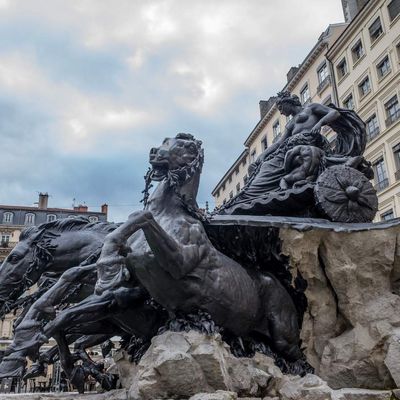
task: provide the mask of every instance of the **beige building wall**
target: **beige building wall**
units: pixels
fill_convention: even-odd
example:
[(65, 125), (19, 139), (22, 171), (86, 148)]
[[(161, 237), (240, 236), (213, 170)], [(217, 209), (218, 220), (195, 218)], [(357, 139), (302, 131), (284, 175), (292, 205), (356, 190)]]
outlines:
[[(375, 172), (375, 178), (373, 182), (378, 192), (379, 204), (379, 210), (375, 219), (377, 221), (392, 217), (400, 217), (400, 149), (396, 148), (400, 143), (400, 14), (393, 18), (389, 15), (389, 7), (394, 7), (400, 0), (371, 0), (354, 19), (330, 50), (327, 56), (332, 62), (336, 80), (339, 105), (346, 106), (351, 98), (355, 110), (366, 123), (369, 139), (365, 153), (365, 157), (373, 164)], [(343, 61), (347, 70), (343, 73)]]
[[(332, 24), (321, 35), (316, 44), (300, 65), (291, 69), (288, 74), (288, 82), (282, 90), (288, 90), (299, 97), (303, 103), (315, 102), (328, 104), (335, 101), (332, 83), (330, 65), (325, 56), (331, 44), (335, 42), (348, 24)], [(263, 115), (244, 143), (245, 149), (216, 186), (212, 193), (216, 206), (220, 206), (243, 187), (247, 178), (249, 165), (270, 145), (282, 134), (288, 121), (287, 117), (280, 114), (275, 104), (271, 101), (272, 106)], [(328, 138), (333, 137), (332, 131), (328, 128), (323, 131)]]

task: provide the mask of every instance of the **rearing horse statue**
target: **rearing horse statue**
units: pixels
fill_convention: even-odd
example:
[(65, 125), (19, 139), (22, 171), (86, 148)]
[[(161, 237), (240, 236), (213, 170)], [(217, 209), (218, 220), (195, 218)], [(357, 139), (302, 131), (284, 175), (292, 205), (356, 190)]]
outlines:
[[(101, 256), (97, 263), (98, 271), (97, 294), (122, 285), (129, 275), (136, 276), (154, 299), (172, 313), (178, 312), (189, 313), (199, 309), (208, 312), (216, 323), (238, 336), (246, 336), (256, 332), (270, 339), (275, 350), (289, 360), (300, 359), (298, 316), (291, 297), (281, 284), (272, 274), (246, 270), (235, 261), (218, 251), (211, 243), (200, 220), (196, 200), (203, 160), (203, 150), (199, 141), (189, 134), (179, 134), (174, 138), (167, 138), (159, 148), (150, 150), (151, 180), (160, 182), (147, 202), (145, 210), (132, 213), (127, 221), (106, 237)], [(123, 247), (128, 243), (131, 251), (124, 260), (112, 250), (117, 246)]]
[[(299, 329), (296, 309), (290, 296), (277, 278), (266, 272), (245, 269), (238, 263), (217, 250), (210, 241), (203, 226), (196, 200), (203, 160), (202, 143), (189, 134), (179, 134), (174, 138), (167, 138), (159, 148), (150, 151), (151, 180), (160, 182), (146, 203), (145, 210), (135, 212), (129, 216), (128, 220), (106, 236), (99, 258), (96, 263), (98, 278), (93, 295), (75, 306), (60, 312), (57, 317), (45, 326), (37, 343), (39, 347), (45, 340), (77, 325), (83, 326), (103, 319), (108, 312), (99, 311), (109, 307), (109, 298), (121, 291), (127, 291), (130, 299), (125, 308), (137, 313), (143, 308), (143, 296), (138, 284), (143, 285), (150, 295), (172, 315), (176, 313), (188, 314), (201, 310), (207, 312), (216, 323), (237, 336), (244, 337), (257, 333), (268, 339), (275, 350), (288, 360), (293, 361), (302, 357), (299, 345)], [(142, 321), (135, 325), (135, 330), (146, 324)], [(113, 313), (118, 313), (118, 301), (114, 305)]]

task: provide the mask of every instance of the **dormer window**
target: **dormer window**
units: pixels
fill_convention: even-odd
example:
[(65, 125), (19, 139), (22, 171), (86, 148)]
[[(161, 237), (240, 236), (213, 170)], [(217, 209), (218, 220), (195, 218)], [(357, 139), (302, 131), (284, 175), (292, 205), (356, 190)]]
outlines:
[(13, 221), (13, 216), (14, 216), (12, 212), (5, 212), (3, 215), (3, 223), (8, 224), (6, 223), (11, 224)]
[(25, 225), (34, 225), (35, 221), (35, 214), (31, 213), (27, 213), (25, 216)]
[[(92, 223), (98, 222), (98, 217), (96, 216), (89, 216), (89, 221)], [(219, 197), (219, 194), (218, 195)]]
[(47, 217), (47, 222), (51, 222), (57, 219), (57, 216), (53, 214), (48, 214)]

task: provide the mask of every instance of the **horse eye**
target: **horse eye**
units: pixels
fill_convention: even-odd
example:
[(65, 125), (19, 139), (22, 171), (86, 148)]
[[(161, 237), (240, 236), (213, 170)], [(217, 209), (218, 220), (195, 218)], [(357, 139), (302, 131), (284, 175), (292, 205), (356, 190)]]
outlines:
[(9, 256), (9, 260), (11, 263), (15, 263), (19, 261), (21, 257), (19, 255), (15, 254), (12, 254)]
[(193, 144), (189, 145), (188, 149), (191, 153), (195, 153), (196, 151), (196, 146), (192, 143)]

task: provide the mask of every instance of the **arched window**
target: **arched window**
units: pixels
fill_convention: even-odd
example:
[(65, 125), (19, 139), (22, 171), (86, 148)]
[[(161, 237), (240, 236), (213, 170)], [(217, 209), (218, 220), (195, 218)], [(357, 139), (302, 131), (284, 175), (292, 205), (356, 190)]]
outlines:
[(3, 215), (3, 223), (12, 223), (13, 221), (13, 213), (11, 212), (5, 212)]
[(57, 219), (57, 216), (53, 214), (48, 214), (47, 217), (47, 222), (51, 222)]
[(27, 213), (26, 215), (25, 213), (25, 225), (34, 225), (35, 221), (35, 214), (31, 213)]
[(89, 220), (91, 223), (98, 222), (98, 217), (96, 216), (89, 216)]

